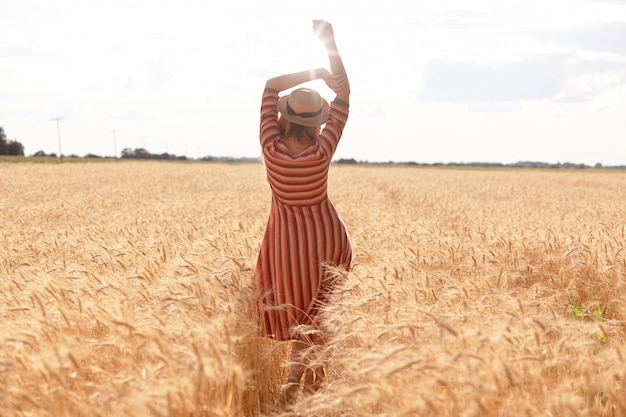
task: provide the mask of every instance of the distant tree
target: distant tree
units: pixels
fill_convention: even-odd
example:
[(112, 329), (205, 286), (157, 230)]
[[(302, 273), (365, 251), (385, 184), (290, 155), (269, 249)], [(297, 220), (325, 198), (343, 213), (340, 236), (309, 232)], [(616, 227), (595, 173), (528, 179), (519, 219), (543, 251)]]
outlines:
[(24, 148), (21, 143), (14, 140), (8, 140), (3, 128), (4, 127), (0, 127), (0, 154), (7, 155), (24, 156)]
[(151, 157), (152, 155), (146, 149), (142, 148), (136, 148), (134, 152), (134, 157), (137, 158), (146, 159)]
[(160, 157), (157, 155), (153, 155), (145, 149), (141, 148), (134, 149), (128, 148), (122, 150), (121, 158), (136, 159), (155, 159)]
[(131, 149), (133, 148), (124, 148), (121, 153), (121, 158), (128, 159), (147, 159), (170, 160), (187, 160), (187, 156), (177, 156), (173, 154), (166, 153), (158, 154), (153, 154), (143, 148)]
[(7, 145), (8, 151), (8, 155), (23, 156), (24, 156), (24, 148), (22, 144), (21, 143), (14, 140), (12, 140), (8, 142), (8, 147)]
[(124, 148), (121, 153), (121, 158), (134, 158), (134, 151), (131, 149), (133, 148)]

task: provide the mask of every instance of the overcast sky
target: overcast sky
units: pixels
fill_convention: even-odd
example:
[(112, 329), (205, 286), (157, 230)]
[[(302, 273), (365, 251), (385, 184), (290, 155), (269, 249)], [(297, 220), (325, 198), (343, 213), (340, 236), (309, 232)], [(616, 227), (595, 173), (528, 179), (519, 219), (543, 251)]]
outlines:
[[(311, 31), (311, 18), (330, 20), (352, 84), (351, 114), (336, 157), (372, 161), (459, 162), (515, 162), (523, 160), (613, 165), (626, 164), (626, 0), (553, 0), (305, 1), (95, 0), (0, 0), (0, 123), (9, 138), (21, 141), (28, 156), (40, 150), (50, 153), (59, 151), (55, 118), (60, 118), (62, 154), (110, 156), (126, 147), (198, 157), (210, 156), (258, 157), (258, 126), (260, 98), (266, 78), (284, 73), (329, 65), (323, 47)], [(319, 83), (312, 83), (330, 100), (333, 94)]]

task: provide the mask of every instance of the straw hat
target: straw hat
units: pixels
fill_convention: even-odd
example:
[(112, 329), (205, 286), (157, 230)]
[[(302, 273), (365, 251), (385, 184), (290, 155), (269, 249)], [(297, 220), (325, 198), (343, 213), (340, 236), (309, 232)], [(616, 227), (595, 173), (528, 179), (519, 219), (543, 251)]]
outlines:
[(279, 98), (278, 107), (282, 117), (289, 121), (300, 125), (309, 126), (318, 126), (326, 123), (329, 110), (329, 105), (327, 101), (321, 97), (317, 91), (307, 88), (299, 88), (294, 90), (288, 95)]

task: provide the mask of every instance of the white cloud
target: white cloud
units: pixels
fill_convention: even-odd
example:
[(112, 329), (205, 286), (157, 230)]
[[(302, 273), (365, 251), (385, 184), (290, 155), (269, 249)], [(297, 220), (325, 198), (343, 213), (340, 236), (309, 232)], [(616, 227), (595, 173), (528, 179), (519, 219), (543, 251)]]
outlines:
[(531, 34), (536, 37), (542, 42), (555, 44), (576, 52), (583, 51), (588, 51), (609, 52), (620, 55), (626, 55), (626, 21), (612, 21), (608, 22), (596, 22), (562, 28), (543, 28), (531, 31)]
[(483, 64), (475, 62), (463, 62), (448, 60), (434, 60), (427, 63), (420, 99), (428, 101), (473, 102), (494, 102), (528, 100), (539, 100), (551, 98), (561, 90), (565, 73), (564, 58), (560, 56), (546, 56), (524, 61), (507, 61), (489, 64)]
[[(591, 109), (596, 112), (604, 112), (622, 115), (626, 114), (626, 85), (620, 84), (604, 89), (594, 102)], [(622, 129), (621, 133), (623, 138), (624, 131)]]

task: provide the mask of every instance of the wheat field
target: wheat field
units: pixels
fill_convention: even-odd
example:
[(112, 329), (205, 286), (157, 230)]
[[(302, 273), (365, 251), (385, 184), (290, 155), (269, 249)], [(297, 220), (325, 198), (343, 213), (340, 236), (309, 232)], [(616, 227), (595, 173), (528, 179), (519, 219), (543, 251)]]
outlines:
[[(292, 413), (301, 416), (626, 416), (626, 211), (626, 173), (602, 171), (496, 170), (336, 165), (331, 168), (330, 195), (348, 227), (354, 247), (354, 267), (350, 272), (336, 271), (341, 281), (323, 315), (330, 342), (322, 353), (328, 375), (318, 394), (300, 397)], [(270, 194), (261, 164), (110, 161), (99, 163), (0, 163), (0, 416), (269, 416), (289, 361), (289, 343), (275, 343), (260, 337), (254, 307), (253, 271), (268, 213)]]

